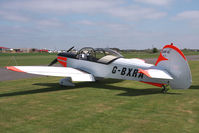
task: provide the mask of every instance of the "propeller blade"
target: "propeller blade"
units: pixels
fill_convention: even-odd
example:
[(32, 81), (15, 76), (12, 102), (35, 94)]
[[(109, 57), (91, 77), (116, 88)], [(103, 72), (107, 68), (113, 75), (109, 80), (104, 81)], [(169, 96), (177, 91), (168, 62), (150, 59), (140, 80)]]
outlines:
[(55, 64), (55, 62), (56, 64), (58, 60), (57, 59), (57, 58), (53, 60), (48, 66), (51, 66)]
[(67, 52), (71, 51), (74, 47), (75, 46), (71, 47), (68, 51), (67, 49)]

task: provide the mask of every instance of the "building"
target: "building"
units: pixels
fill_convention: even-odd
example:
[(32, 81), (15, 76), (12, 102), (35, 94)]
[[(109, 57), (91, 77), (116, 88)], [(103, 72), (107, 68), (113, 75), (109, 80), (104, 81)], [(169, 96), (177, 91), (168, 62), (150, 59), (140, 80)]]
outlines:
[(45, 49), (40, 49), (39, 52), (42, 53), (48, 53), (49, 50)]
[(10, 52), (10, 48), (4, 47), (0, 47), (0, 53)]

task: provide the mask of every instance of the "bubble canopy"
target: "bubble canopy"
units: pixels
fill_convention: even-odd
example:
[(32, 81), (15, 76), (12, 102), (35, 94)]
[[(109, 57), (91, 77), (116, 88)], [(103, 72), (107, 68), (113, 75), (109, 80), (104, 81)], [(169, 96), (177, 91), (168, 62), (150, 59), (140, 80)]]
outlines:
[(79, 59), (83, 59), (85, 60), (97, 62), (101, 63), (105, 63), (106, 64), (111, 62), (116, 59), (123, 57), (121, 54), (114, 50), (107, 48), (95, 48), (95, 49), (91, 47), (86, 47), (82, 48), (82, 49), (78, 51), (77, 56)]

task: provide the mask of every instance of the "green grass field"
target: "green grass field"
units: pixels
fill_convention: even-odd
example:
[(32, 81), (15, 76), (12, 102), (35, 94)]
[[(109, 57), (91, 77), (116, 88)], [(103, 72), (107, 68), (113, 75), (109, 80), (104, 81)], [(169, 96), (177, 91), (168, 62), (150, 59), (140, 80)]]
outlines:
[[(181, 132), (192, 133), (198, 133), (199, 131), (199, 79), (199, 70), (198, 72), (199, 61), (190, 61), (193, 78), (193, 84), (189, 90), (169, 90), (169, 94), (161, 94), (159, 88), (133, 81), (127, 81), (107, 79), (94, 83), (76, 83), (76, 87), (61, 87), (57, 82), (62, 78), (54, 77), (41, 77), (29, 79), (24, 79), (13, 81), (8, 81), (0, 82), (0, 132), (5, 133), (28, 133), (38, 133), (36, 132), (47, 133), (51, 132), (60, 133), (78, 133), (82, 132), (89, 133), (115, 133), (119, 132), (126, 133), (146, 133), (150, 132), (165, 133), (177, 133)], [(49, 59), (54, 57), (45, 56), (41, 59)]]
[(52, 60), (56, 58), (56, 54), (13, 54), (15, 55), (9, 54), (5, 54), (0, 56), (0, 67), (10, 66), (15, 65), (44, 65), (49, 64)]

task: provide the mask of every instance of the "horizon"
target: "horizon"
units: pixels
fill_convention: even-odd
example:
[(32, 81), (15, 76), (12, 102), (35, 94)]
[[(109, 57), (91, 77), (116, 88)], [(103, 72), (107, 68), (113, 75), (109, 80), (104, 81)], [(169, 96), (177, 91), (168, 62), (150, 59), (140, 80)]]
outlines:
[[(132, 48), (126, 49), (115, 47), (91, 47), (95, 49), (96, 48), (106, 48), (113, 49), (117, 49), (121, 51), (133, 51), (133, 50), (137, 51), (141, 51), (152, 50), (153, 48), (157, 48), (157, 50), (162, 50), (162, 48), (153, 47), (151, 48), (137, 49), (130, 49)], [(16, 48), (10, 48), (2, 46), (0, 46), (0, 48), (16, 49), (31, 49), (42, 50), (51, 50), (55, 51), (59, 50), (57, 51), (62, 50), (68, 50), (66, 49), (55, 49), (41, 48), (30, 47), (26, 48), (21, 47), (21, 48), (20, 47)], [(199, 47), (198, 49), (196, 48), (197, 49), (191, 48), (180, 48), (180, 50), (199, 50)], [(74, 47), (74, 50), (78, 50), (77, 51), (85, 47), (81, 47), (80, 49)]]

